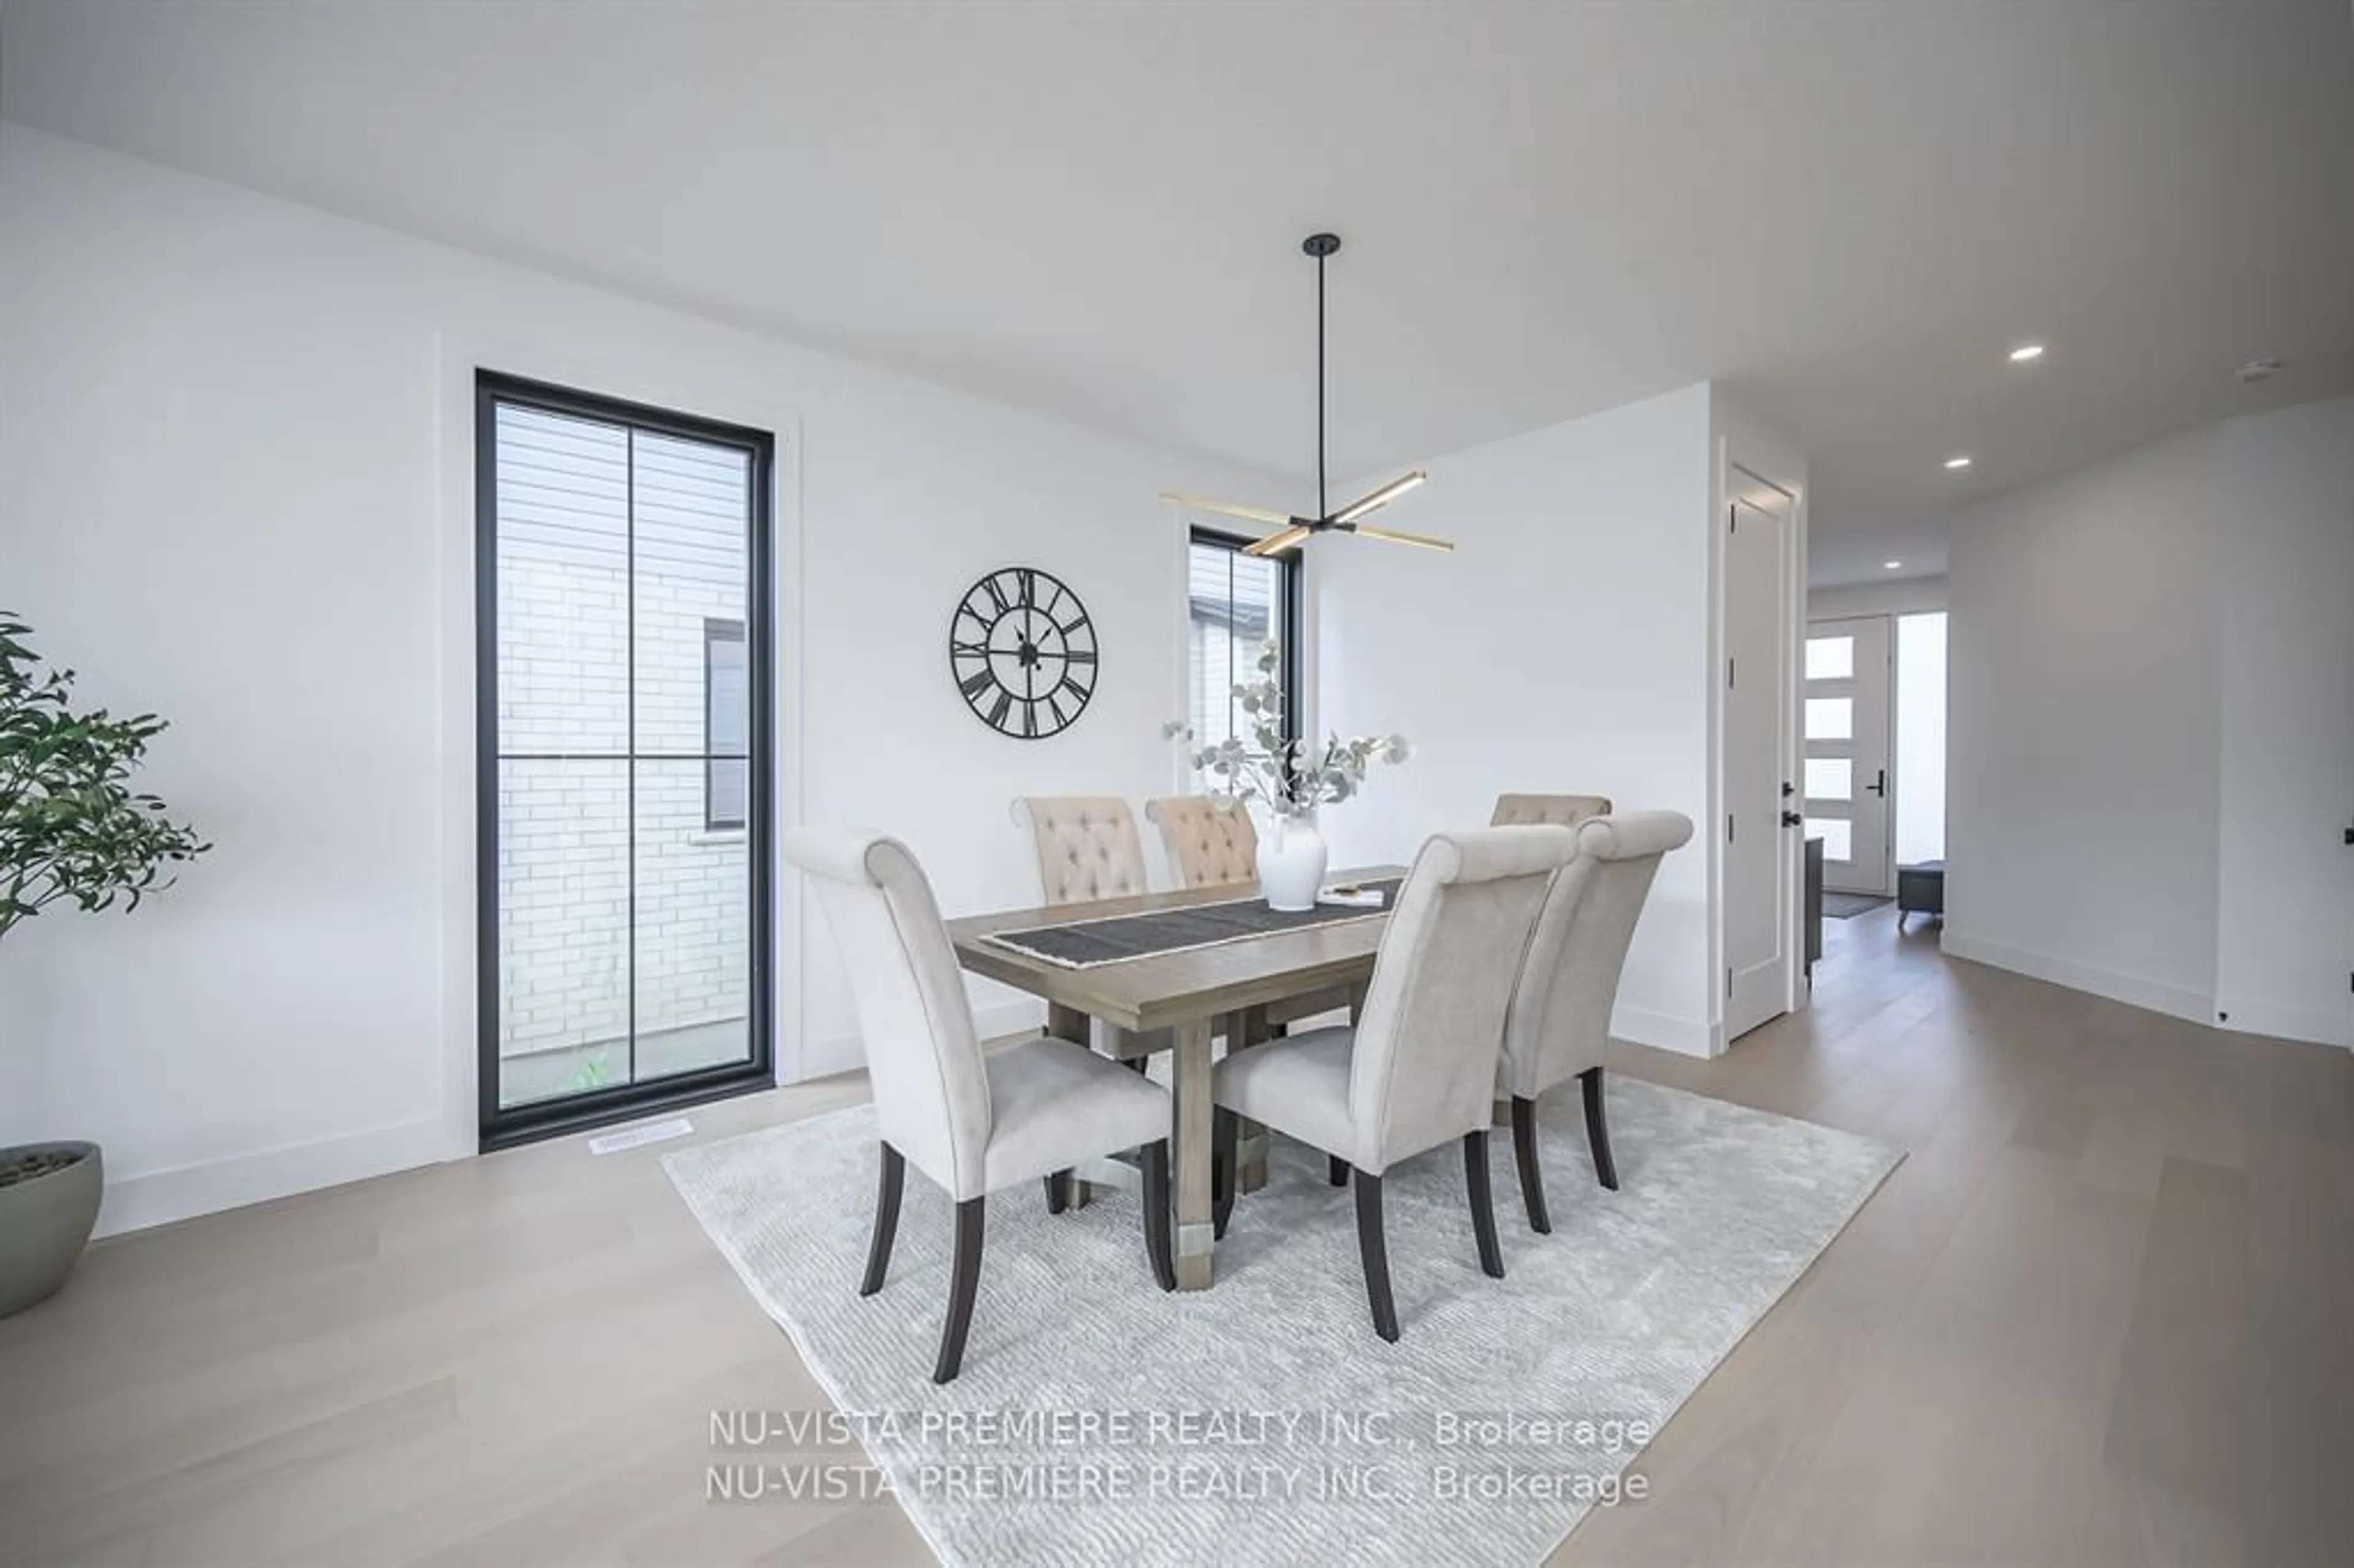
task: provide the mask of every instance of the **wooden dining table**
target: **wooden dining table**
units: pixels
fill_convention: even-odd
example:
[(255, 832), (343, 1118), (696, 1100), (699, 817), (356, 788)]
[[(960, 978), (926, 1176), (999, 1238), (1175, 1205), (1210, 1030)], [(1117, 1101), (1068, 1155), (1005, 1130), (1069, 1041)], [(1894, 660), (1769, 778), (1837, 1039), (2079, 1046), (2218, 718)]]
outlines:
[[(1257, 884), (1245, 884), (1007, 911), (951, 920), (948, 927), (961, 967), (1046, 1001), (1048, 1034), (1088, 1046), (1091, 1020), (1100, 1022), (1110, 1054), (1129, 1060), (1167, 1050), (1172, 1056), (1175, 1272), (1179, 1289), (1205, 1289), (1214, 1278), (1211, 1071), (1213, 1037), (1223, 1031), (1234, 1050), (1267, 1037), (1267, 1011), (1318, 993), (1344, 991), (1353, 1014), (1371, 976), (1388, 912), (1369, 910), (1358, 917), (1075, 969), (986, 939), (998, 933), (1258, 897)], [(1402, 867), (1380, 866), (1337, 873), (1330, 881), (1371, 881), (1402, 876)]]

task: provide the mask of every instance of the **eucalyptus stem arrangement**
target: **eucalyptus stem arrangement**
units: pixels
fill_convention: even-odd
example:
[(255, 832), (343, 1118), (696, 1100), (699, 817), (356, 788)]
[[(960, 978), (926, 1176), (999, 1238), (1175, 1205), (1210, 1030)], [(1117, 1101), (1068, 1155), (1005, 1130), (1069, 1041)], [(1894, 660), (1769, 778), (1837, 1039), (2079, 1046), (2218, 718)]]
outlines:
[(0, 936), (61, 899), (92, 913), (122, 905), (130, 910), (175, 879), (177, 867), (209, 850), (190, 826), (170, 821), (161, 799), (132, 790), (129, 780), (166, 722), (149, 713), (119, 719), (103, 709), (76, 713), (70, 704), (73, 671), (48, 669), (24, 641), (30, 628), (0, 612)]
[(1187, 742), (1190, 764), (1203, 774), (1212, 792), (1238, 806), (1258, 800), (1277, 820), (1303, 820), (1322, 805), (1341, 803), (1359, 793), (1373, 763), (1401, 764), (1411, 757), (1411, 743), (1405, 736), (1341, 737), (1332, 733), (1317, 752), (1306, 739), (1285, 741), (1283, 697), (1278, 675), (1281, 654), (1272, 640), (1260, 643), (1254, 679), (1234, 685), (1231, 694), (1247, 721), (1249, 733), (1196, 747), (1192, 728), (1179, 721), (1164, 726), (1164, 736)]

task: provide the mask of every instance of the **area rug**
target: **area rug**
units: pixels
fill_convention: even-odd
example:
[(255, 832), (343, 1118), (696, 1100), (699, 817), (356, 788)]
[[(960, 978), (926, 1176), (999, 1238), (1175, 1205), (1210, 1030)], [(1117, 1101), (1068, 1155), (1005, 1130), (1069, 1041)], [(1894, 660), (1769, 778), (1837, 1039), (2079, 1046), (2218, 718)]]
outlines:
[(843, 1414), (825, 1443), (786, 1431), (715, 1428), (715, 1463), (741, 1458), (777, 1474), (865, 1452), (936, 1553), (949, 1564), (1535, 1563), (1593, 1507), (1640, 1501), (1640, 1449), (1842, 1229), (1902, 1158), (1898, 1150), (1840, 1131), (1613, 1075), (1608, 1107), (1621, 1192), (1594, 1182), (1575, 1090), (1548, 1097), (1541, 1133), (1553, 1233), (1534, 1234), (1522, 1213), (1508, 1133), (1491, 1138), (1492, 1174), (1507, 1278), (1487, 1279), (1478, 1267), (1458, 1148), (1449, 1145), (1389, 1172), (1384, 1202), (1402, 1341), (1384, 1345), (1368, 1323), (1350, 1193), (1327, 1184), (1324, 1156), (1277, 1139), (1266, 1187), (1241, 1198), (1208, 1291), (1164, 1295), (1150, 1280), (1136, 1198), (1119, 1192), (1053, 1217), (1035, 1182), (991, 1196), (977, 1308), (960, 1380), (941, 1389), (929, 1381), (945, 1299), (953, 1205), (911, 1170), (888, 1284), (874, 1298), (858, 1297), (876, 1164), (871, 1108), (864, 1107), (680, 1151), (663, 1163), (697, 1219)]
[(1889, 896), (1828, 892), (1823, 894), (1823, 913), (1827, 917), (1844, 919), (1863, 914), (1885, 906), (1892, 901)]

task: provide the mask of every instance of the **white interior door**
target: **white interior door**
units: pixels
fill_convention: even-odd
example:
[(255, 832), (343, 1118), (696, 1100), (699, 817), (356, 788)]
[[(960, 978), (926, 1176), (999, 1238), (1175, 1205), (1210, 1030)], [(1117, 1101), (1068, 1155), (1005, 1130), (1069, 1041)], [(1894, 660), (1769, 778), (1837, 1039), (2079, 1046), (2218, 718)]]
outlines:
[(1737, 500), (1728, 510), (1724, 556), (1724, 694), (1723, 761), (1725, 808), (1723, 892), (1725, 959), (1725, 1037), (1730, 1040), (1787, 1011), (1791, 999), (1796, 907), (1791, 833), (1785, 832), (1783, 788), (1790, 759), (1792, 620), (1789, 593), (1791, 528), (1787, 498), (1761, 485), (1755, 501)]
[(1807, 836), (1823, 838), (1824, 886), (1836, 891), (1884, 895), (1891, 892), (1890, 835), (1893, 785), (1890, 776), (1892, 620), (1885, 615), (1810, 622), (1805, 649), (1803, 719), (1805, 734), (1804, 791)]

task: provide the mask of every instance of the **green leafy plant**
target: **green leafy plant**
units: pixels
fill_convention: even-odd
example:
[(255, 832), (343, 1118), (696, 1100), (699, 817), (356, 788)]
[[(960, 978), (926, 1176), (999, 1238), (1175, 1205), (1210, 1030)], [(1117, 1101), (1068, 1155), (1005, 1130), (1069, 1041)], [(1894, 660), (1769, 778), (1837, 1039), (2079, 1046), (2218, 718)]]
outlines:
[(43, 669), (41, 659), (22, 641), (32, 630), (0, 612), (0, 936), (59, 900), (70, 900), (83, 911), (131, 908), (176, 880), (177, 867), (211, 849), (190, 827), (169, 820), (164, 801), (129, 788), (151, 739), (168, 726), (152, 713), (118, 719), (103, 709), (76, 714), (71, 705), (72, 670)]

